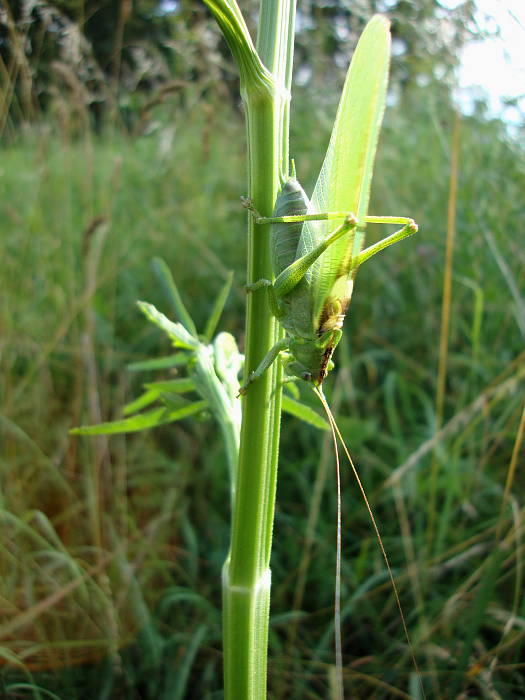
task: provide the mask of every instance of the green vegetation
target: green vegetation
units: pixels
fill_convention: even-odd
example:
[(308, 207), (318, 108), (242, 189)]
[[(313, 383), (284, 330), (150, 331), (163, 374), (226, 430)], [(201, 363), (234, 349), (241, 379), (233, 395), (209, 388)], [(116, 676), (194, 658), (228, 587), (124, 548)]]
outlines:
[[(87, 115), (96, 128), (115, 123), (139, 130), (148, 124), (152, 108), (174, 94), (177, 101), (186, 100), (188, 87), (196, 82), (209, 99), (210, 90), (219, 92), (223, 98), (238, 102), (238, 76), (220, 34), (204, 4), (193, 0), (30, 0), (5, 0), (0, 17), (0, 132), (11, 134), (19, 129), (21, 123), (32, 123), (50, 114), (65, 128), (81, 129)], [(481, 33), (474, 20), (474, 1), (465, 0), (450, 8), (433, 0), (419, 0), (408, 3), (404, 0), (360, 0), (360, 4), (329, 0), (322, 3), (304, 0), (299, 7), (300, 20), (297, 24), (295, 68), (298, 73), (311, 74), (311, 84), (320, 86), (327, 98), (327, 86), (338, 93), (337, 82), (368, 18), (377, 11), (387, 13), (392, 22), (392, 33), (396, 43), (396, 59), (392, 72), (395, 82), (403, 91), (434, 80), (437, 73), (447, 85), (452, 78), (460, 48), (467, 38)], [(244, 0), (241, 8), (251, 30), (256, 26), (259, 0)]]
[[(148, 261), (157, 255), (166, 260), (200, 332), (205, 328), (214, 300), (233, 269), (235, 282), (219, 327), (243, 341), (245, 215), (238, 201), (244, 192), (245, 152), (242, 120), (230, 104), (212, 91), (203, 104), (198, 82), (153, 110), (147, 129), (133, 136), (122, 131), (59, 130), (51, 120), (13, 138), (1, 151), (0, 204), (2, 217), (0, 321), (2, 528), (0, 563), (2, 690), (8, 698), (200, 698), (221, 696), (221, 634), (219, 578), (229, 539), (229, 470), (219, 431), (207, 415), (149, 432), (89, 440), (67, 435), (71, 426), (118, 418), (146, 382), (174, 378), (170, 370), (127, 371), (126, 365), (174, 352), (136, 308), (135, 299), (148, 299), (170, 317), (173, 311)], [(420, 234), (361, 270), (333, 372), (325, 386), (372, 502), (392, 565), (429, 698), (455, 698), (467, 690), (471, 696), (513, 698), (524, 695), (522, 568), (523, 412), (525, 377), (522, 219), (525, 208), (523, 150), (506, 136), (502, 123), (483, 117), (462, 118), (459, 132), (456, 231), (451, 271), (450, 321), (443, 407), (437, 404), (442, 296), (455, 112), (436, 88), (415, 89), (387, 113), (378, 155), (370, 211), (409, 213), (420, 224)], [(336, 508), (331, 445), (321, 432), (285, 415), (274, 536), (269, 688), (270, 697), (328, 698), (333, 686), (333, 584)], [(395, 698), (418, 690), (388, 579), (361, 499), (348, 472), (343, 483), (343, 657), (348, 698)], [(291, 150), (306, 184), (311, 184), (320, 164), (333, 115), (326, 98), (304, 88), (294, 93)]]

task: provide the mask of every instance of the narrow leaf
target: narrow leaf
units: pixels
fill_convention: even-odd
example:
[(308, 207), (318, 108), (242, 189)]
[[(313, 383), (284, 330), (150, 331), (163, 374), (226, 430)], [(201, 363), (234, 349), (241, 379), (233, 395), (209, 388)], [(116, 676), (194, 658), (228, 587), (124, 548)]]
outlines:
[(193, 669), (195, 673), (194, 665), (197, 655), (207, 632), (207, 626), (201, 625), (193, 632), (189, 640), (186, 644), (185, 652), (183, 657), (179, 659), (177, 664), (170, 665), (167, 670), (166, 686), (169, 690), (169, 694), (165, 695), (171, 700), (183, 700), (192, 694), (192, 680), (190, 674)]
[(155, 402), (159, 397), (161, 391), (151, 389), (143, 393), (138, 397), (124, 406), (123, 411), (124, 416), (128, 416), (134, 414)]
[(70, 430), (70, 434), (81, 435), (91, 435), (112, 434), (134, 432), (170, 423), (195, 414), (200, 412), (206, 409), (208, 405), (206, 401), (200, 401), (174, 410), (164, 407), (156, 408), (146, 412), (121, 420), (103, 423), (97, 425), (81, 426)]
[(191, 404), (188, 400), (182, 398), (180, 395), (167, 392), (161, 392), (160, 399), (164, 405), (171, 409), (178, 409)]
[(296, 382), (291, 380), (283, 382), (283, 389), (293, 398), (297, 400), (300, 398), (300, 392)]
[(172, 306), (176, 316), (191, 335), (197, 337), (197, 331), (192, 319), (183, 302), (177, 287), (168, 266), (164, 260), (160, 258), (154, 258), (152, 262), (153, 269), (162, 286), (167, 297)]
[(144, 387), (149, 390), (156, 390), (159, 392), (168, 392), (176, 394), (186, 393), (195, 389), (195, 382), (190, 378), (177, 378), (179, 379), (166, 380), (151, 382), (144, 384)]
[(295, 400), (283, 393), (282, 402), (282, 410), (319, 429), (324, 430), (329, 430), (329, 423), (310, 407)]
[(144, 371), (166, 369), (187, 364), (188, 360), (188, 355), (182, 352), (177, 352), (177, 353), (163, 357), (157, 358), (153, 358), (135, 362), (129, 364), (125, 367), (130, 371)]
[(193, 390), (195, 386), (192, 380), (186, 378), (184, 379), (179, 379), (162, 381), (145, 384), (146, 391), (134, 400), (127, 404), (123, 410), (123, 415), (128, 416), (141, 410), (150, 405), (160, 398), (164, 397), (167, 392), (171, 396)]
[(165, 315), (160, 312), (152, 305), (146, 302), (138, 301), (137, 303), (140, 309), (151, 322), (165, 332), (170, 338), (175, 346), (183, 347), (192, 350), (198, 346), (198, 340), (191, 335), (181, 323), (175, 323), (169, 320)]
[(207, 342), (210, 342), (214, 334), (221, 315), (223, 311), (226, 301), (230, 291), (233, 279), (233, 271), (229, 271), (226, 281), (216, 299), (205, 329), (204, 336)]

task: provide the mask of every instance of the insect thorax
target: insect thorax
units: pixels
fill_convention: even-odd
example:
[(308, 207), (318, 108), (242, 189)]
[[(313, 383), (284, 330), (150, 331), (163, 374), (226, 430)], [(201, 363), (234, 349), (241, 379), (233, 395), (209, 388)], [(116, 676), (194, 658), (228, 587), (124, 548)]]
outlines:
[(295, 337), (290, 339), (289, 349), (290, 353), (293, 357), (293, 361), (289, 363), (287, 368), (289, 372), (301, 378), (312, 382), (317, 385), (321, 384), (328, 371), (333, 368), (333, 363), (331, 359), (332, 354), (341, 336), (341, 331), (335, 330), (336, 331), (326, 333), (316, 340), (306, 340)]

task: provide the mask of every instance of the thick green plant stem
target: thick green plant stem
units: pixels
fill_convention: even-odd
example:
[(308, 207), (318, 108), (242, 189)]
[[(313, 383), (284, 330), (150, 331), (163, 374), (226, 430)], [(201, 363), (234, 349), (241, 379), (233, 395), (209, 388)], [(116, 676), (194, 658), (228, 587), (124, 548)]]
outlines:
[[(271, 575), (269, 566), (273, 525), (281, 404), (281, 369), (276, 362), (259, 380), (251, 385), (244, 399), (239, 460), (233, 510), (231, 548), (223, 572), (225, 698), (229, 700), (262, 700), (266, 698), (266, 668)], [(256, 209), (265, 216), (271, 215), (283, 175), (288, 169), (288, 120), (295, 12), (295, 0), (262, 0), (257, 48), (258, 55), (267, 72), (263, 81), (244, 80), (241, 66), (241, 88), (246, 109), (249, 159), (249, 195)], [(266, 293), (262, 290), (248, 295), (246, 335), (246, 377), (259, 363), (278, 338), (280, 332), (269, 308)], [(271, 276), (269, 225), (256, 225), (249, 216), (248, 283)]]

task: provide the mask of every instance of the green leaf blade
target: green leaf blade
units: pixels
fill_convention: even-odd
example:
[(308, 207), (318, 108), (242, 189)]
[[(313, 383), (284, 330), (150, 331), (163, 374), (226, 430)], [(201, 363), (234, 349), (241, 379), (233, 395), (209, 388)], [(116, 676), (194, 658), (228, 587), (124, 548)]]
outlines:
[(166, 407), (161, 407), (120, 420), (102, 423), (97, 425), (80, 426), (69, 431), (71, 435), (106, 435), (123, 433), (136, 432), (177, 421), (203, 411), (208, 407), (207, 401), (199, 401), (173, 410)]
[(151, 304), (138, 300), (137, 304), (148, 320), (165, 332), (172, 341), (175, 346), (191, 350), (195, 350), (199, 343), (197, 339), (191, 335), (181, 323), (175, 323), (168, 319), (165, 315), (160, 312)]
[(139, 411), (155, 402), (160, 397), (160, 391), (149, 389), (135, 399), (125, 405), (123, 409), (123, 416), (129, 416)]
[(329, 430), (329, 425), (327, 421), (310, 407), (291, 398), (291, 397), (283, 393), (282, 402), (282, 410), (287, 413), (318, 429), (325, 430)]
[(211, 342), (221, 316), (229, 294), (230, 292), (233, 280), (233, 271), (229, 271), (228, 275), (225, 283), (221, 289), (215, 301), (209, 318), (206, 325), (204, 336), (206, 342)]
[(163, 288), (167, 298), (171, 304), (176, 315), (182, 324), (191, 335), (197, 337), (197, 331), (193, 321), (184, 304), (181, 296), (166, 262), (161, 258), (153, 258), (152, 265), (153, 269), (160, 283)]
[(195, 390), (195, 382), (190, 378), (179, 378), (175, 379), (171, 379), (145, 383), (144, 388), (148, 390), (157, 391), (158, 393), (165, 392), (176, 394), (181, 394), (190, 392)]
[(127, 365), (126, 369), (133, 372), (146, 371), (154, 371), (168, 369), (181, 366), (186, 365), (188, 361), (188, 355), (183, 352), (178, 352), (174, 354), (157, 358), (152, 358), (134, 362)]

